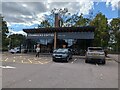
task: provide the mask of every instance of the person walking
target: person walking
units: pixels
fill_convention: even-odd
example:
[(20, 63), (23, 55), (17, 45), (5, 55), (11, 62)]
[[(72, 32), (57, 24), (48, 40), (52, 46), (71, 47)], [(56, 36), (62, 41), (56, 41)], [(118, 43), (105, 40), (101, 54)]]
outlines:
[(36, 48), (36, 57), (39, 57), (40, 49), (40, 45), (38, 44)]

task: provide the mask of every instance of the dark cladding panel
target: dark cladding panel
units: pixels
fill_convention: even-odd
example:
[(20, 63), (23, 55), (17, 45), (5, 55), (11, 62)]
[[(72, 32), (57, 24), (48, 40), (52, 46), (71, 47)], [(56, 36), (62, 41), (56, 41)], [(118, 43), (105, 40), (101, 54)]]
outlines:
[(58, 33), (58, 38), (61, 39), (94, 39), (94, 32), (66, 32), (62, 33)]

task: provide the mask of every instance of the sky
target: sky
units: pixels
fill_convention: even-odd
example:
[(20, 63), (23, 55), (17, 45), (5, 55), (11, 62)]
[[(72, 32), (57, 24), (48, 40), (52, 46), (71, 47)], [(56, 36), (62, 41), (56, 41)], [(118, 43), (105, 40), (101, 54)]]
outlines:
[(24, 31), (23, 33), (23, 29), (28, 28), (33, 28), (37, 27), (40, 22), (45, 19), (45, 15), (49, 15), (52, 9), (55, 8), (59, 9), (62, 8), (68, 8), (68, 12), (72, 14), (78, 13), (79, 14), (83, 13), (84, 16), (89, 16), (89, 13), (92, 11), (95, 16), (98, 12), (102, 12), (108, 19), (108, 23), (109, 22), (114, 18), (117, 18), (118, 16), (118, 10), (120, 7), (120, 5), (118, 5), (119, 0), (100, 0), (96, 2), (97, 1), (91, 0), (74, 0), (74, 3), (73, 1), (63, 0), (67, 2), (59, 2), (59, 0), (56, 1), (50, 0), (39, 1), (33, 0), (35, 1), (30, 0), (26, 0), (26, 2), (21, 0), (18, 1), (20, 2), (13, 0), (5, 0), (3, 1), (2, 2), (2, 10), (0, 10), (0, 15), (1, 13), (4, 17), (4, 21), (5, 19), (7, 22), (8, 28), (9, 26), (9, 31), (12, 33), (10, 34), (15, 33), (22, 34), (26, 35)]

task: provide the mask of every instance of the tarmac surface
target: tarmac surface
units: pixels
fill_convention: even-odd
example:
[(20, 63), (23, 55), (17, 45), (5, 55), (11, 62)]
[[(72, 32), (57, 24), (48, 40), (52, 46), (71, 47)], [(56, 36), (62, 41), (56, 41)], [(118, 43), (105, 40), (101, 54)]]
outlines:
[(51, 55), (40, 55), (39, 59), (38, 57), (36, 58), (34, 54), (17, 54), (3, 53), (1, 63), (2, 61), (2, 65), (0, 68), (2, 68), (2, 87), (5, 88), (118, 88), (118, 63), (114, 60), (111, 58), (106, 58), (106, 65), (100, 65), (96, 64), (86, 63), (85, 62), (84, 56), (73, 56), (73, 59), (68, 62), (69, 63), (61, 62), (53, 62), (52, 59)]

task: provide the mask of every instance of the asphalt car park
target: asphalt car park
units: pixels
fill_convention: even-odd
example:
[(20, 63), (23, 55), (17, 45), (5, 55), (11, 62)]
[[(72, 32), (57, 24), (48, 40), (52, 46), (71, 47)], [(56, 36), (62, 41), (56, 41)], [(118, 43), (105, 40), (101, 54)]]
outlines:
[[(68, 62), (66, 62), (62, 60), (58, 60), (60, 61), (53, 62), (53, 58), (52, 55), (42, 55), (41, 53), (40, 57), (35, 57), (35, 54), (23, 54), (19, 53), (15, 54), (8, 53), (4, 53), (2, 56), (2, 59), (0, 61), (4, 63), (2, 64), (7, 63), (14, 63), (29, 64), (40, 64), (55, 63), (66, 63)], [(85, 63), (85, 56), (82, 56), (74, 55), (73, 54), (72, 59), (69, 60), (68, 63), (79, 63)], [(107, 61), (110, 61), (112, 59), (110, 58), (106, 58)], [(92, 64), (97, 64), (95, 63), (89, 63)]]
[(3, 53), (2, 58), (2, 72), (3, 76), (2, 83), (2, 87), (5, 88), (117, 88), (118, 86), (118, 63), (113, 60), (110, 58), (106, 58), (106, 60), (107, 60), (105, 65), (101, 65), (88, 63), (85, 63), (85, 59), (84, 56), (73, 56), (73, 57), (68, 63), (64, 62), (56, 62), (52, 61), (52, 55), (41, 55), (40, 53), (40, 57), (35, 57), (35, 54), (19, 54)]
[[(53, 58), (52, 55), (42, 55), (41, 53), (40, 57), (35, 57), (35, 54), (23, 54), (19, 53), (15, 54), (8, 53), (4, 53), (2, 56), (2, 60), (1, 58), (0, 63), (1, 61), (3, 66), (7, 66), (8, 64), (8, 67), (10, 63), (10, 65), (13, 64), (11, 65), (16, 64), (29, 64), (29, 65), (33, 64), (37, 65), (38, 63), (38, 65), (51, 64), (60, 63), (58, 64), (62, 63), (61, 64), (65, 63), (63, 64), (68, 63), (69, 65), (74, 64), (81, 64), (88, 65), (86, 64), (95, 65), (104, 65), (102, 64), (92, 62), (86, 63), (85, 62), (85, 56), (81, 56), (75, 55), (72, 56), (72, 60), (71, 58), (68, 62), (62, 60), (54, 61), (53, 62)], [(106, 64), (108, 64), (110, 62), (116, 62), (110, 58), (106, 57)]]

